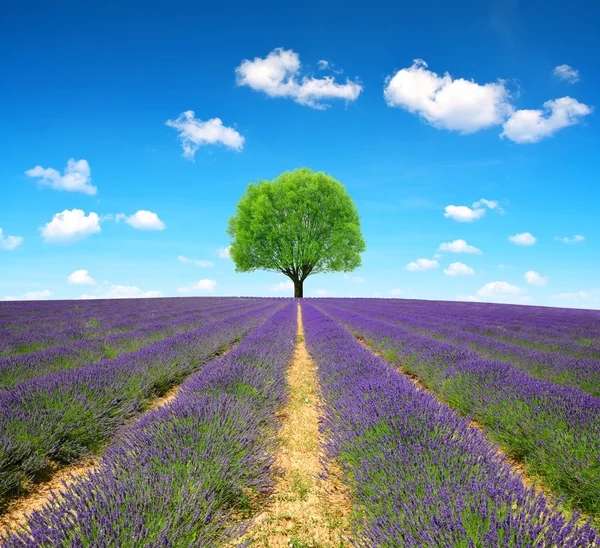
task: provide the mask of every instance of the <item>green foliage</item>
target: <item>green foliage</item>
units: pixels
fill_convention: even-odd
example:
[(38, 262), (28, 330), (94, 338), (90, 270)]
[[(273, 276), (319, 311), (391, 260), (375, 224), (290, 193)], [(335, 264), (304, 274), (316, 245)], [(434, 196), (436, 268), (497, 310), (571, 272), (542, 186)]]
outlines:
[(85, 325), (90, 328), (99, 328), (100, 326), (100, 322), (97, 318), (93, 317), (88, 320), (88, 321)]
[(236, 215), (229, 220), (228, 233), (233, 239), (230, 252), (238, 273), (261, 269), (283, 273), (292, 279), (298, 289), (308, 275), (336, 271), (349, 272), (361, 265), (360, 253), (366, 248), (361, 232), (358, 212), (351, 198), (341, 183), (322, 172), (314, 172), (306, 167), (282, 174), (274, 180), (251, 183), (237, 205)]

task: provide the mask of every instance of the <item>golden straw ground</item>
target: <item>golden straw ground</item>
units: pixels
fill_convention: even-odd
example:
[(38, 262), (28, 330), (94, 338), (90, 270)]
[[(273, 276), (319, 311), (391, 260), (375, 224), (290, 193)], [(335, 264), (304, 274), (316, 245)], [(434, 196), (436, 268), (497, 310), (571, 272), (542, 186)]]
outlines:
[(291, 548), (341, 547), (350, 545), (345, 541), (350, 507), (348, 490), (341, 481), (334, 463), (328, 463), (329, 473), (326, 478), (319, 477), (323, 473), (324, 441), (319, 429), (322, 400), (319, 393), (316, 367), (305, 348), (301, 309), (299, 305), (298, 310), (298, 342), (287, 374), (290, 396), (287, 404), (280, 414), (282, 425), (278, 434), (279, 450), (277, 456), (277, 465), (282, 473), (277, 479), (272, 503), (258, 515), (247, 534), (228, 546), (235, 546), (243, 540), (252, 540), (252, 547)]

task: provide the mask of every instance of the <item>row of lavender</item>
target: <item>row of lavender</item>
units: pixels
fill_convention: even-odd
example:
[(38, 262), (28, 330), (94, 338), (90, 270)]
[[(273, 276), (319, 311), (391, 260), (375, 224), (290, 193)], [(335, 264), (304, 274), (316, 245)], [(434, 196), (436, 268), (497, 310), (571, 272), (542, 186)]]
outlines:
[(171, 386), (179, 383), (217, 353), (225, 349), (248, 334), (284, 305), (282, 301), (263, 300), (260, 307), (250, 307), (238, 314), (207, 323), (196, 329), (170, 337), (133, 353), (26, 380), (8, 390), (0, 391), (0, 504), (20, 491), (22, 487), (52, 465), (68, 463), (98, 449), (127, 419), (143, 409), (152, 396), (164, 394)]
[(278, 424), (275, 413), (286, 397), (285, 368), (291, 357), (296, 335), (296, 306), (291, 304), (274, 315), (226, 356), (212, 361), (185, 382), (179, 395), (173, 403), (147, 414), (134, 428), (130, 428), (106, 453), (97, 469), (85, 480), (71, 487), (42, 511), (34, 513), (23, 530), (6, 535), (2, 540), (4, 547), (103, 547), (126, 548), (158, 546), (214, 547), (241, 532), (232, 518), (233, 511), (239, 515), (246, 497), (270, 489), (274, 447), (271, 441)]
[[(549, 380), (558, 384), (572, 386), (595, 396), (600, 396), (600, 360), (587, 357), (579, 357), (559, 352), (542, 351), (492, 338), (475, 332), (464, 326), (478, 323), (475, 314), (470, 314), (461, 324), (451, 315), (443, 315), (443, 305), (434, 306), (426, 313), (427, 307), (423, 304), (418, 311), (412, 311), (400, 301), (393, 302), (366, 300), (360, 303), (350, 300), (336, 300), (336, 306), (356, 313), (365, 314), (395, 325), (399, 325), (414, 332), (446, 341), (451, 343), (468, 347), (487, 358), (507, 361), (517, 366), (532, 376)], [(503, 320), (499, 317), (497, 323)]]
[[(204, 309), (209, 310), (223, 305), (223, 298), (172, 298), (168, 299), (106, 300), (26, 302), (8, 302), (0, 304), (0, 357), (33, 352), (56, 345), (67, 344), (84, 339), (91, 339), (115, 333), (127, 332), (144, 325), (151, 321), (168, 321), (195, 313), (204, 313)], [(232, 303), (243, 304), (246, 299), (229, 299)]]
[(264, 306), (264, 301), (259, 299), (240, 303), (226, 298), (211, 306), (205, 306), (199, 311), (192, 312), (167, 321), (154, 320), (132, 330), (93, 339), (86, 339), (49, 347), (34, 353), (21, 354), (0, 358), (0, 387), (12, 386), (27, 379), (62, 370), (72, 369), (104, 359), (109, 359), (139, 350), (168, 337), (196, 329), (209, 322), (235, 315), (243, 311)]
[(599, 537), (589, 523), (578, 527), (576, 514), (569, 521), (555, 510), (554, 503), (535, 493), (534, 487), (527, 489), (481, 432), (469, 426), (469, 422), (425, 392), (418, 390), (411, 381), (361, 345), (335, 321), (310, 305), (304, 304), (303, 315), (307, 347), (317, 364), (326, 407), (325, 430), (330, 439), (329, 452), (340, 464), (351, 489), (357, 535), (356, 545), (386, 547), (540, 547), (596, 547)]
[(420, 379), (430, 388), (462, 413), (471, 416), (485, 427), (489, 435), (495, 440), (512, 456), (523, 462), (532, 475), (539, 475), (553, 491), (564, 496), (569, 504), (595, 516), (600, 516), (600, 400), (574, 388), (531, 377), (512, 364), (483, 358), (466, 346), (448, 343), (414, 333), (404, 328), (372, 318), (368, 308), (360, 315), (338, 307), (338, 301), (325, 301), (317, 302), (318, 307), (375, 347), (386, 357)]
[(364, 304), (377, 305), (396, 308), (397, 313), (401, 311), (422, 321), (427, 320), (444, 325), (450, 325), (464, 332), (472, 333), (539, 350), (564, 353), (579, 357), (600, 358), (600, 312), (591, 310), (575, 310), (541, 307), (451, 302), (439, 302), (400, 300), (395, 301), (368, 299)]

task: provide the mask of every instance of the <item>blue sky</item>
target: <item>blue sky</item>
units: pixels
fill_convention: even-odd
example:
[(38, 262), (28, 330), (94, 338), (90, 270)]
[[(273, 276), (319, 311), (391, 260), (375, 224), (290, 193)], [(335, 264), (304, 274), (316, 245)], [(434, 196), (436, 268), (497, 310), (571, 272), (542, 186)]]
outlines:
[(433, 299), (462, 299), (600, 308), (599, 124), (597, 119), (599, 76), (599, 9), (593, 1), (552, 2), (512, 1), (389, 3), (261, 3), (260, 9), (245, 3), (159, 2), (16, 2), (5, 9), (0, 26), (2, 84), (0, 88), (0, 230), (0, 298), (76, 298), (88, 296), (195, 295), (292, 295), (283, 275), (260, 272), (239, 275), (221, 250), (227, 247), (226, 224), (247, 184), (300, 166), (325, 171), (344, 183), (358, 206), (367, 245), (361, 268), (345, 277), (342, 273), (309, 277), (304, 295), (411, 297)]

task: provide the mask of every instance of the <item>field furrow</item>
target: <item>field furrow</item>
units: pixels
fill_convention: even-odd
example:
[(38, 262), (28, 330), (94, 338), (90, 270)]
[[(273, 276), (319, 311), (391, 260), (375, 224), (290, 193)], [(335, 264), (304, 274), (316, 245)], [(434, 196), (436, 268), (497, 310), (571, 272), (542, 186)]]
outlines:
[(241, 312), (263, 307), (265, 302), (257, 301), (240, 306), (230, 303), (225, 306), (204, 310), (201, 314), (196, 312), (168, 322), (149, 322), (145, 325), (134, 330), (92, 339), (86, 339), (67, 344), (53, 346), (34, 353), (16, 355), (0, 359), (0, 391), (5, 387), (13, 386), (28, 379), (59, 371), (69, 370), (103, 360), (113, 359), (124, 354), (130, 354), (182, 333), (192, 331), (211, 322), (237, 315)]
[(174, 321), (190, 314), (208, 314), (224, 306), (242, 306), (247, 301), (256, 301), (256, 299), (229, 299), (228, 303), (221, 299), (191, 299), (162, 299), (160, 303), (149, 301), (134, 303), (127, 303), (121, 300), (78, 301), (70, 305), (63, 301), (31, 303), (8, 304), (4, 309), (6, 320), (0, 322), (0, 357), (8, 357), (12, 355), (30, 354), (55, 346), (72, 344), (79, 341), (92, 340), (115, 334), (124, 334), (152, 323)]
[(4, 547), (49, 547), (93, 546), (135, 548), (142, 546), (180, 546), (215, 547), (239, 534), (247, 524), (237, 518), (247, 511), (249, 501), (272, 488), (273, 438), (279, 422), (275, 414), (286, 399), (285, 369), (292, 355), (296, 337), (296, 308), (290, 304), (273, 315), (226, 356), (213, 360), (200, 372), (188, 378), (174, 400), (161, 408), (151, 411), (124, 432), (117, 442), (111, 445), (89, 476), (73, 483), (59, 493), (41, 510), (32, 514), (23, 528), (6, 533), (2, 539)]
[(470, 421), (416, 387), (413, 382), (364, 347), (332, 318), (308, 304), (303, 306), (307, 347), (317, 365), (326, 408), (326, 427), (331, 436), (330, 455), (338, 459), (351, 490), (356, 544), (361, 546), (470, 547), (589, 547), (598, 545), (597, 532), (588, 524), (577, 526), (577, 515), (567, 518), (557, 511), (554, 501), (526, 487), (482, 432), (470, 426)]
[(13, 497), (27, 491), (29, 484), (43, 478), (47, 471), (75, 461), (98, 450), (127, 420), (148, 407), (152, 399), (163, 394), (202, 366), (215, 355), (245, 337), (285, 304), (281, 302), (266, 302), (263, 307), (209, 323), (195, 330), (172, 337), (137, 352), (70, 370), (55, 373), (23, 382), (8, 391), (0, 392), (0, 500), (4, 506)]
[(600, 396), (600, 361), (586, 357), (579, 357), (559, 352), (542, 351), (495, 339), (463, 328), (451, 322), (447, 323), (434, 314), (429, 318), (422, 318), (406, 312), (401, 307), (386, 305), (353, 305), (351, 301), (346, 303), (335, 303), (336, 307), (401, 327), (414, 333), (464, 347), (485, 358), (509, 362), (532, 376), (579, 389), (594, 396)]
[[(346, 531), (349, 506), (347, 489), (336, 473), (336, 464), (326, 457), (326, 436), (318, 429), (321, 421), (322, 402), (315, 364), (310, 358), (305, 347), (301, 309), (298, 305), (298, 340), (295, 351), (286, 375), (289, 395), (286, 405), (279, 414), (282, 424), (277, 436), (276, 466), (279, 472), (276, 478), (274, 491), (268, 501), (259, 501), (254, 522), (245, 535), (228, 545), (232, 547), (250, 541), (252, 546), (268, 548), (282, 548), (314, 546), (325, 548), (342, 548), (349, 545)], [(328, 474), (323, 474), (324, 466), (328, 469)]]
[(513, 458), (522, 463), (532, 477), (539, 477), (549, 490), (563, 497), (568, 505), (598, 518), (600, 514), (600, 400), (576, 389), (529, 376), (511, 364), (483, 359), (469, 349), (421, 336), (397, 326), (320, 303), (319, 308), (333, 317), (351, 331), (365, 340), (391, 361), (417, 377), (428, 387), (463, 414), (471, 416), (486, 428), (486, 432)]

